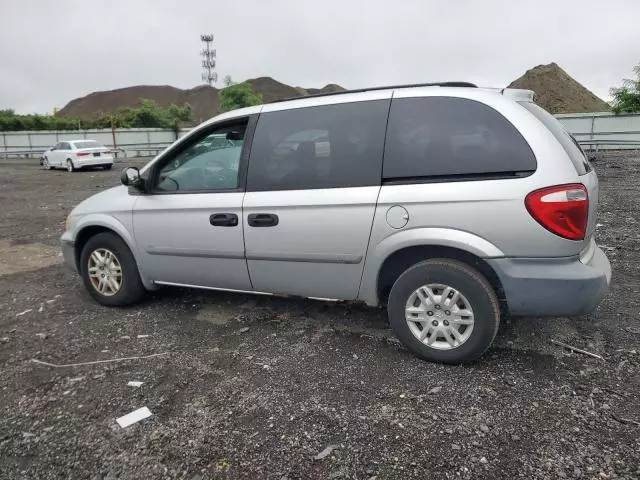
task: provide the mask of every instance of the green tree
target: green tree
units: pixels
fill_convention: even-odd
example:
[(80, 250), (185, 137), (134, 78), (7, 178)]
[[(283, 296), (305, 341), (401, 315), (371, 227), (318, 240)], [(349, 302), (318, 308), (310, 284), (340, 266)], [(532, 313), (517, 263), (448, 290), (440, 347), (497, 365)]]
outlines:
[(181, 124), (190, 123), (191, 119), (191, 107), (188, 103), (181, 106), (171, 105), (167, 108), (160, 107), (156, 102), (146, 99), (140, 99), (140, 106), (122, 108), (114, 113), (101, 114), (95, 119), (83, 119), (46, 115), (19, 115), (10, 109), (0, 110), (0, 131), (47, 130), (76, 130), (80, 128), (86, 129), (101, 128), (111, 128), (112, 123), (119, 128), (170, 128), (178, 132)]
[(615, 114), (624, 113), (640, 113), (640, 63), (633, 68), (636, 79), (624, 79), (622, 83), (622, 87), (615, 87), (610, 89), (610, 93), (613, 98), (612, 107)]
[(223, 112), (249, 106), (256, 105), (263, 103), (261, 95), (254, 92), (249, 82), (235, 83), (228, 74), (224, 79), (225, 87), (219, 91), (219, 110)]

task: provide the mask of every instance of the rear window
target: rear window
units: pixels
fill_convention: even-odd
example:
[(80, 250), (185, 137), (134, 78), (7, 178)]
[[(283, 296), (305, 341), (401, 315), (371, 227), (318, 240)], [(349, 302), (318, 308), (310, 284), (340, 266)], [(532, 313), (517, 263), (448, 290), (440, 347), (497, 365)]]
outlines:
[(74, 144), (77, 149), (98, 148), (103, 148), (103, 145), (95, 141), (89, 141), (82, 141), (74, 142)]
[(526, 141), (514, 126), (493, 108), (473, 100), (449, 97), (395, 98), (391, 106), (386, 141), (383, 172), (384, 180), (423, 178), (475, 178), (479, 177), (498, 178), (527, 175), (536, 170), (537, 164), (534, 154)]
[(521, 105), (531, 113), (546, 126), (560, 143), (571, 160), (578, 174), (583, 175), (592, 170), (581, 148), (575, 139), (563, 126), (558, 120), (545, 110), (532, 102), (520, 102)]

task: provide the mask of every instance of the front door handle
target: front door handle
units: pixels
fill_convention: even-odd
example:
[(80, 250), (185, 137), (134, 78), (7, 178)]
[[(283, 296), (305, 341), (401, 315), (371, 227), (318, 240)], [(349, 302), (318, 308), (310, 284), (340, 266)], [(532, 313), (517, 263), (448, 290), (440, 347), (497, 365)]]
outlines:
[(257, 213), (259, 214), (248, 214), (248, 225), (254, 227), (270, 227), (278, 225), (279, 219), (277, 215), (273, 214)]
[(212, 214), (210, 217), (210, 224), (214, 226), (230, 227), (234, 227), (238, 225), (238, 215), (231, 213), (220, 213), (216, 214)]

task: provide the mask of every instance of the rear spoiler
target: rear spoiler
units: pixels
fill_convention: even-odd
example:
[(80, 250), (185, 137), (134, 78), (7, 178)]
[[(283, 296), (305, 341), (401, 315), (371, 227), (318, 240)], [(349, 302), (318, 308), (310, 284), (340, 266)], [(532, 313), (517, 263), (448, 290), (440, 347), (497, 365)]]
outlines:
[(515, 101), (520, 102), (534, 102), (535, 96), (535, 92), (531, 90), (522, 89), (518, 89), (504, 88), (501, 92), (503, 96), (507, 97)]

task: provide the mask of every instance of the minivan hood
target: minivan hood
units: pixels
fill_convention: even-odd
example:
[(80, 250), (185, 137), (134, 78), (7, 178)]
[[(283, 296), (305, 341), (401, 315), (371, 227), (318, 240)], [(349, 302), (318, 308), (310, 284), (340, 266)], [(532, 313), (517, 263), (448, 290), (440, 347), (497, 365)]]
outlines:
[(136, 196), (130, 195), (126, 186), (120, 185), (95, 194), (80, 203), (72, 210), (71, 215), (76, 216), (85, 215), (93, 213), (103, 213), (107, 214), (116, 212), (131, 211), (136, 198)]

